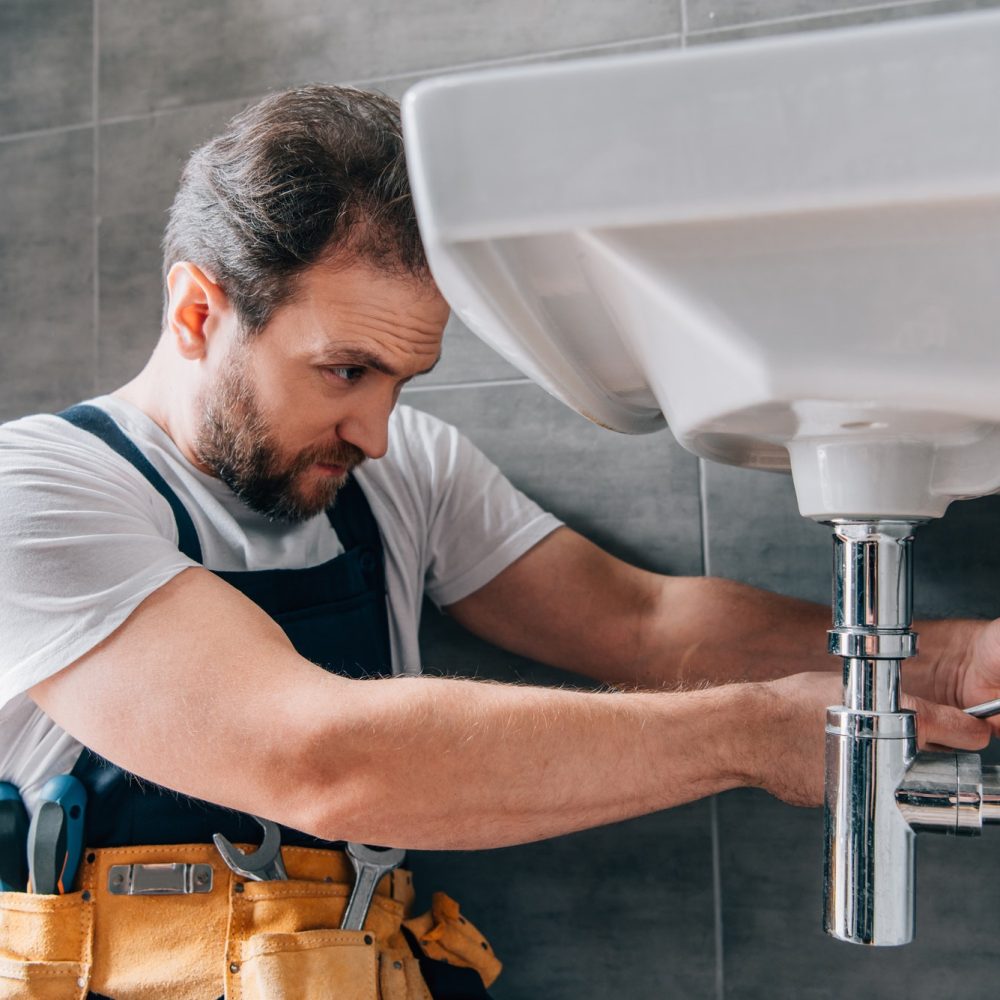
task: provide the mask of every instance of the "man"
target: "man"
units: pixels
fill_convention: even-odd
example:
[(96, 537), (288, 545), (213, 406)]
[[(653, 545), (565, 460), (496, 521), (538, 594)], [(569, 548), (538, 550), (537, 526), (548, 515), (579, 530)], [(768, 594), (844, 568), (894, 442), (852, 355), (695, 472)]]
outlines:
[[(345, 864), (329, 841), (431, 849), (473, 849), (527, 842), (654, 811), (740, 785), (758, 785), (795, 804), (821, 801), (824, 709), (840, 700), (840, 680), (817, 644), (825, 610), (721, 580), (669, 578), (634, 569), (600, 550), (523, 498), (455, 429), (396, 403), (402, 386), (436, 364), (448, 311), (427, 270), (410, 203), (395, 105), (381, 96), (317, 86), (272, 97), (237, 117), (223, 135), (194, 153), (184, 173), (165, 237), (166, 304), (161, 338), (143, 372), (116, 392), (59, 416), (25, 417), (0, 431), (3, 777), (19, 787), (30, 808), (50, 776), (72, 771), (88, 789), (87, 854), (78, 920), (97, 931), (61, 962), (92, 989), (110, 996), (311, 996), (309, 983), (368, 982), (372, 936), (331, 935), (343, 906)], [(997, 626), (963, 622), (923, 625), (923, 656), (906, 672), (924, 741), (975, 750), (987, 742), (991, 727), (958, 709), (996, 696), (1000, 683)], [(416, 629), (424, 590), (458, 622), (505, 649), (620, 687), (621, 692), (587, 693), (420, 677)], [(468, 926), (448, 900), (426, 922), (399, 929), (408, 896), (394, 885), (371, 912), (384, 995), (422, 996), (407, 943), (438, 996), (484, 996), (479, 985), (448, 986), (432, 959), (496, 974), (486, 942), (441, 944)], [(108, 889), (112, 870), (213, 859), (212, 833), (252, 844), (260, 835), (250, 815), (280, 822), (291, 884), (228, 882), (230, 895), (179, 891), (144, 908)], [(308, 909), (325, 892), (322, 917)]]

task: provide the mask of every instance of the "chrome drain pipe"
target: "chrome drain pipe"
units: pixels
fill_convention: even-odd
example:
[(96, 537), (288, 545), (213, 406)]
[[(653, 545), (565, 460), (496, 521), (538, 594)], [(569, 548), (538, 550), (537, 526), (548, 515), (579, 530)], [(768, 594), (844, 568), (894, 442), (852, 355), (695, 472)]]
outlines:
[(916, 653), (916, 636), (912, 631), (912, 534), (919, 522), (900, 520), (853, 520), (833, 522), (834, 548), (833, 628), (829, 632), (829, 651), (844, 658), (844, 704), (828, 709), (826, 731), (824, 926), (828, 934), (848, 942), (881, 946), (901, 945), (913, 940), (915, 913), (915, 833), (921, 831), (976, 835), (985, 823), (1000, 823), (1000, 767), (982, 767), (978, 754), (917, 753), (915, 713), (900, 709), (900, 673), (902, 661)]
[(914, 928), (914, 832), (897, 807), (895, 794), (917, 754), (915, 713), (900, 710), (900, 668), (902, 660), (916, 653), (916, 637), (912, 631), (912, 568), (910, 554), (914, 522), (878, 520), (834, 522), (833, 628), (829, 631), (829, 650), (844, 661), (844, 704), (828, 709), (826, 732), (824, 927), (829, 934), (853, 943), (898, 945), (912, 940)]

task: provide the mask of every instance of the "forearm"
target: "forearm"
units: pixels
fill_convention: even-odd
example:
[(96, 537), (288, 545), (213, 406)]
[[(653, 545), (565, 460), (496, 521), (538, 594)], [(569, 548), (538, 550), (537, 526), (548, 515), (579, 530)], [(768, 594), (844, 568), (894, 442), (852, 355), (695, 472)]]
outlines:
[[(827, 631), (831, 626), (831, 608), (719, 578), (665, 578), (656, 611), (648, 617), (648, 632), (633, 672), (638, 685), (646, 688), (737, 681), (763, 681), (802, 672), (840, 671), (842, 659), (827, 652)], [(920, 620), (912, 626), (918, 634), (919, 655), (903, 663), (902, 676), (904, 690), (919, 697), (945, 704), (960, 705), (961, 670), (954, 668), (969, 661), (969, 646), (984, 623), (965, 620)]]
[(308, 823), (319, 836), (428, 849), (474, 849), (528, 842), (659, 810), (736, 786), (757, 782), (756, 750), (761, 733), (751, 731), (751, 720), (759, 720), (768, 695), (757, 685), (737, 685), (684, 693), (587, 693), (432, 678), (398, 679), (339, 685), (338, 707), (309, 743), (333, 748), (313, 769), (307, 794), (317, 810)]
[(840, 661), (826, 653), (826, 632), (830, 625), (830, 608), (720, 578), (660, 577), (655, 599), (650, 603), (640, 623), (641, 641), (634, 662), (608, 665), (614, 676), (604, 673), (602, 679), (649, 688), (676, 687), (744, 681), (762, 681), (801, 672), (822, 672), (839, 669)]

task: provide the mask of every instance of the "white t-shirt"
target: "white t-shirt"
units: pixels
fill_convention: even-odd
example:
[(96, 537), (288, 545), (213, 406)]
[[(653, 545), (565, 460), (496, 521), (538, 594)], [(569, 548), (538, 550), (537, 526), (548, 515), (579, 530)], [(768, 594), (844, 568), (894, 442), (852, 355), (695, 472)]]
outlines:
[[(0, 426), (0, 780), (15, 783), (29, 807), (47, 777), (72, 770), (82, 746), (57, 726), (24, 694), (29, 688), (72, 663), (113, 632), (147, 596), (193, 563), (177, 549), (178, 529), (170, 506), (138, 470), (90, 433), (52, 415), (34, 415)], [(388, 455), (360, 466), (354, 473), (371, 507), (383, 537), (394, 671), (420, 673), (418, 630), (423, 593), (442, 607), (478, 590), (561, 523), (513, 487), (490, 461), (453, 427), (423, 412), (399, 405), (390, 419)], [(224, 483), (192, 467), (165, 432), (135, 406), (104, 395), (90, 402), (109, 413), (175, 492), (195, 522), (206, 569), (229, 571), (304, 568), (321, 564), (344, 551), (325, 513), (293, 526), (273, 522), (244, 506)]]

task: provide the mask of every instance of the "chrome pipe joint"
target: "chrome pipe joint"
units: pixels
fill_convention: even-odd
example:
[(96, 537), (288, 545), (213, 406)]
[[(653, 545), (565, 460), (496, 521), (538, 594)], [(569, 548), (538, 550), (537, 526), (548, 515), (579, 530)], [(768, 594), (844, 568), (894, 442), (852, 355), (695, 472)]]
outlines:
[(833, 627), (829, 633), (829, 651), (844, 658), (844, 704), (828, 709), (826, 731), (824, 926), (828, 934), (847, 942), (872, 945), (901, 945), (913, 939), (915, 908), (915, 835), (918, 830), (973, 835), (986, 823), (1000, 822), (1000, 768), (983, 767), (975, 754), (921, 753), (917, 750), (915, 713), (900, 709), (900, 676), (902, 661), (917, 652), (916, 636), (912, 631), (912, 534), (919, 522), (900, 520), (834, 521)]

